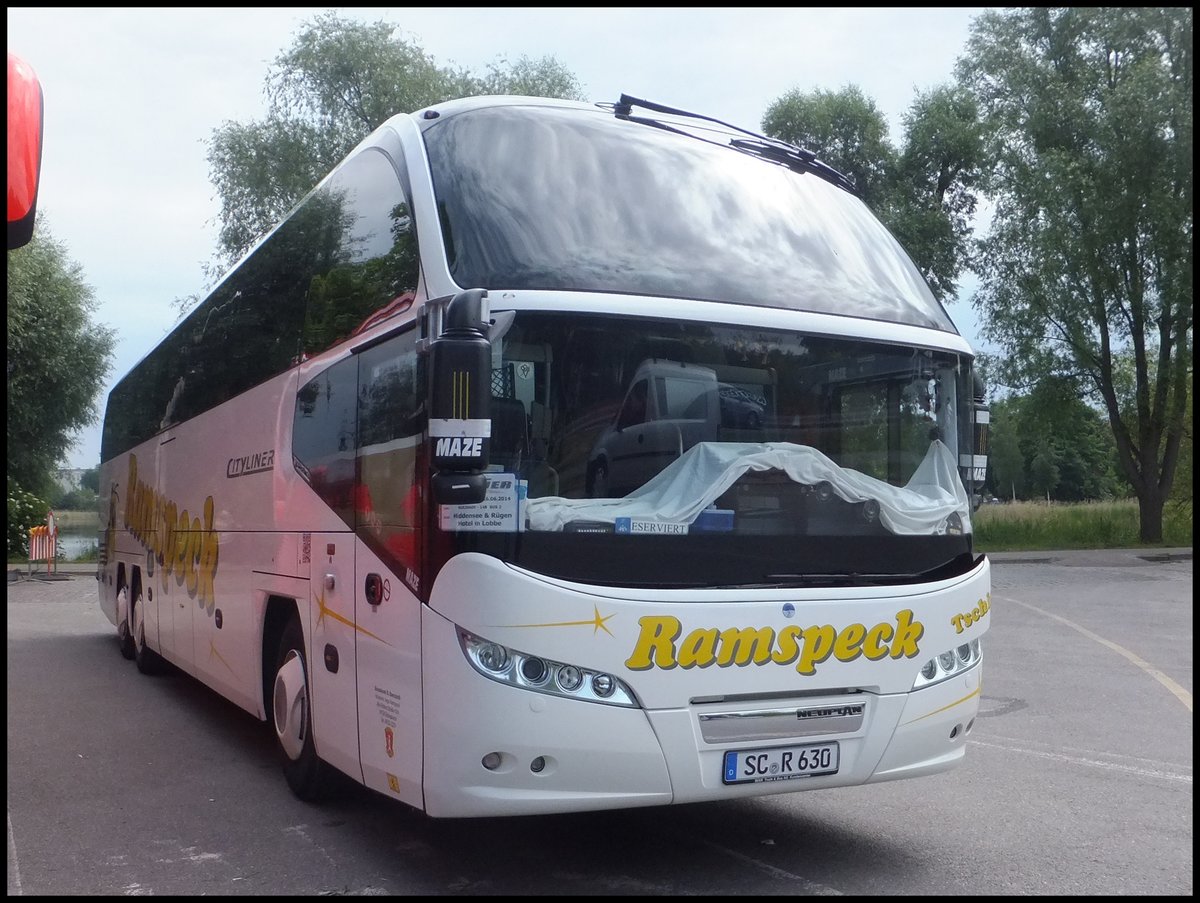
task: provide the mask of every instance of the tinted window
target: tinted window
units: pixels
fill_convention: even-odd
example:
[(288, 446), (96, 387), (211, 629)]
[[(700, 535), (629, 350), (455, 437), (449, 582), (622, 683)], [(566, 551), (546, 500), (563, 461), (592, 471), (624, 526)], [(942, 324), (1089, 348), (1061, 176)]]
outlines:
[[(492, 463), (527, 483), (524, 529), (502, 532), (434, 529), (461, 551), (483, 551), (539, 573), (584, 582), (671, 586), (857, 580), (901, 583), (946, 566), (957, 572), (970, 565), (969, 502), (957, 470), (970, 440), (958, 413), (971, 378), (969, 360), (954, 353), (757, 327), (570, 313), (521, 311), (493, 337), (494, 365), (519, 375), (504, 402), (516, 406), (541, 452)], [(676, 531), (633, 530), (635, 522), (679, 526)], [(500, 399), (493, 399), (493, 434)]]
[(357, 358), (351, 357), (338, 363), (304, 385), (298, 392), (293, 427), (293, 458), (297, 471), (306, 479), (321, 498), (351, 527), (355, 522), (355, 501), (354, 490), (357, 477)]
[(417, 476), (425, 421), (424, 392), (416, 349), (416, 328), (337, 363), (305, 384), (298, 392), (293, 428), (293, 457), (297, 470), (321, 498), (380, 555), (416, 570), (419, 547), (419, 492)]
[(419, 548), (419, 482), (417, 478), (425, 419), (424, 394), (416, 350), (416, 333), (414, 329), (357, 355), (359, 371), (359, 481), (357, 523), (359, 534), (381, 557), (404, 565), (416, 571)]
[(417, 242), (410, 205), (390, 159), (378, 151), (366, 151), (348, 164), (329, 184), (321, 201), (325, 221), (338, 223), (338, 246), (331, 260), (310, 278), (306, 288), (307, 307), (303, 328), (303, 350), (306, 355), (315, 354), (354, 335), (410, 305), (415, 295), (419, 271)]
[(112, 391), (106, 417), (102, 457), (106, 460), (178, 422), (194, 417), (409, 306), (414, 298), (418, 274), (416, 240), (406, 195), (390, 159), (378, 150), (367, 150), (348, 162), (326, 185), (309, 196), (197, 309)]
[(848, 315), (956, 331), (904, 250), (859, 199), (813, 174), (801, 174), (726, 147), (615, 118), (607, 113), (544, 107), (507, 106), (462, 112), (433, 122), (424, 131), (452, 274), (459, 285), (469, 287), (617, 292), (723, 301)]

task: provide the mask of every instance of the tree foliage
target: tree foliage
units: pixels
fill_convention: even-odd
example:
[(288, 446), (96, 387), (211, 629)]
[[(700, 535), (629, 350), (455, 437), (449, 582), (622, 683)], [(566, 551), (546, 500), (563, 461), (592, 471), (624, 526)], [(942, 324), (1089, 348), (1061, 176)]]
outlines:
[(1025, 460), (1019, 445), (1019, 408), (1016, 399), (1006, 399), (993, 403), (990, 407), (991, 422), (990, 426), (988, 472), (987, 482), (995, 494), (1011, 500), (1027, 498), (1027, 481)]
[[(984, 317), (984, 335), (1005, 352), (997, 371), (1009, 385), (1029, 385), (1047, 374), (1072, 374), (1108, 414), (1121, 467), (1138, 497), (1143, 541), (1161, 542), (1163, 502), (1171, 493), (1184, 432), (1192, 359), (1192, 16), (1191, 8), (1034, 8), (987, 12), (977, 19), (957, 72), (977, 97), (985, 124), (990, 178), (986, 187), (997, 203), (991, 229), (980, 245), (981, 286), (974, 302)], [(1128, 376), (1129, 392), (1122, 392), (1122, 374)]]
[(98, 494), (99, 490), (99, 466), (86, 469), (80, 477), (80, 487), (90, 492), (94, 495)]
[(762, 121), (763, 133), (813, 151), (823, 160), (852, 179), (861, 198), (875, 209), (884, 206), (890, 197), (890, 178), (894, 172), (897, 155), (888, 138), (888, 126), (885, 118), (873, 100), (865, 96), (858, 86), (850, 85), (838, 91), (816, 90), (807, 93), (794, 88), (768, 106)]
[(946, 300), (956, 293), (957, 278), (969, 263), (971, 221), (976, 208), (982, 141), (975, 102), (968, 92), (948, 84), (917, 94), (903, 120), (905, 131), (903, 144), (898, 150), (889, 142), (887, 122), (875, 103), (852, 84), (838, 91), (789, 91), (769, 106), (761, 124), (765, 133), (811, 150), (854, 181), (857, 191), (905, 247), (939, 299)]
[(32, 526), (46, 523), (48, 503), (32, 493), (22, 489), (17, 485), (12, 476), (7, 476), (7, 555), (10, 559), (24, 557), (29, 554), (29, 531)]
[(227, 122), (212, 133), (207, 158), (220, 201), (218, 252), (209, 274), (223, 271), (287, 214), (294, 205), (362, 139), (390, 117), (450, 99), (485, 94), (518, 94), (584, 99), (579, 81), (553, 57), (494, 61), (480, 74), (439, 64), (413, 39), (399, 35), (395, 26), (386, 22), (360, 23), (326, 11), (303, 25), (288, 48), (275, 58), (266, 80), (267, 116), (257, 122)]
[(7, 278), (8, 474), (20, 489), (45, 495), (52, 485), (52, 473), (71, 446), (79, 430), (97, 421), (96, 399), (110, 368), (114, 341), (114, 331), (91, 320), (96, 307), (92, 289), (84, 281), (81, 266), (69, 259), (65, 247), (55, 240), (40, 216), (31, 242), (23, 248), (9, 252)]
[(1128, 486), (1118, 477), (1114, 441), (1103, 415), (1083, 400), (1076, 380), (1059, 377), (1046, 377), (1027, 394), (1013, 395), (992, 404), (990, 483), (995, 494), (1010, 498), (1043, 498), (1049, 495), (1053, 500), (1073, 502), (1105, 500), (1128, 494)]

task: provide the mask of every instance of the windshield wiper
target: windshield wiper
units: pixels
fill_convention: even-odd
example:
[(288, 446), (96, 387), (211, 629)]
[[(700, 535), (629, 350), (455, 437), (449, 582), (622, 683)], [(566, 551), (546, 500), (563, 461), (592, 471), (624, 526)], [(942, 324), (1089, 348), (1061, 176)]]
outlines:
[(857, 194), (854, 183), (846, 176), (817, 158), (811, 151), (792, 146), (781, 146), (776, 142), (752, 141), (744, 139), (732, 139), (729, 144), (739, 150), (758, 155), (799, 172), (811, 172), (840, 187), (853, 194)]
[[(625, 120), (659, 128), (719, 146), (732, 148), (784, 166), (796, 172), (814, 174), (857, 196), (857, 191), (852, 180), (831, 166), (818, 159), (814, 153), (799, 147), (731, 124), (715, 118), (651, 102), (622, 93), (618, 102), (612, 105), (614, 115)], [(633, 116), (631, 111), (635, 106), (656, 112), (710, 122), (746, 135), (752, 140), (732, 138), (726, 144), (703, 137), (652, 118)]]

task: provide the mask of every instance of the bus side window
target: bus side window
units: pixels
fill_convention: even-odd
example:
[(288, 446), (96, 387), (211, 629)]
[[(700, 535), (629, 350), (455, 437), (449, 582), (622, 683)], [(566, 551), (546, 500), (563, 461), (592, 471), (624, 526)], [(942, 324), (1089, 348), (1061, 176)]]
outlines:
[(348, 339), (388, 317), (407, 310), (416, 294), (419, 271), (418, 248), (410, 201), (390, 157), (378, 149), (367, 149), (348, 162), (319, 193), (305, 203), (320, 213), (321, 234), (337, 235), (336, 247), (321, 257), (330, 263), (314, 273), (308, 286), (302, 341), (303, 354), (311, 356)]
[(359, 482), (356, 494), (356, 526), (359, 536), (385, 559), (417, 571), (421, 524), (417, 472), (425, 423), (424, 391), (416, 351), (417, 332), (414, 328), (359, 354), (358, 453)]
[(354, 525), (357, 430), (356, 420), (357, 378), (356, 359), (350, 358), (332, 366), (311, 380), (298, 391), (293, 425), (292, 452), (297, 470), (328, 505), (349, 527)]

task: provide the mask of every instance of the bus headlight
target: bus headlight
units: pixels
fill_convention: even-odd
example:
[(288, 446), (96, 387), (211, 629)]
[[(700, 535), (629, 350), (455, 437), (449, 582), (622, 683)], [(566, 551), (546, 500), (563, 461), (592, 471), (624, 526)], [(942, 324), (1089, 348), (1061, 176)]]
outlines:
[(477, 636), (463, 629), (457, 628), (460, 644), (468, 661), (477, 672), (489, 679), (521, 689), (582, 701), (627, 707), (639, 707), (631, 688), (613, 675), (521, 652)]
[(977, 639), (941, 653), (927, 661), (918, 673), (913, 686), (914, 690), (933, 685), (969, 670), (982, 660), (981, 641)]
[(563, 665), (558, 669), (557, 678), (557, 682), (559, 687), (568, 692), (573, 692), (581, 686), (583, 681), (581, 670), (575, 666), (569, 665)]
[(508, 665), (509, 657), (506, 649), (498, 644), (489, 643), (481, 645), (478, 651), (478, 659), (481, 666), (490, 672), (503, 672)]

